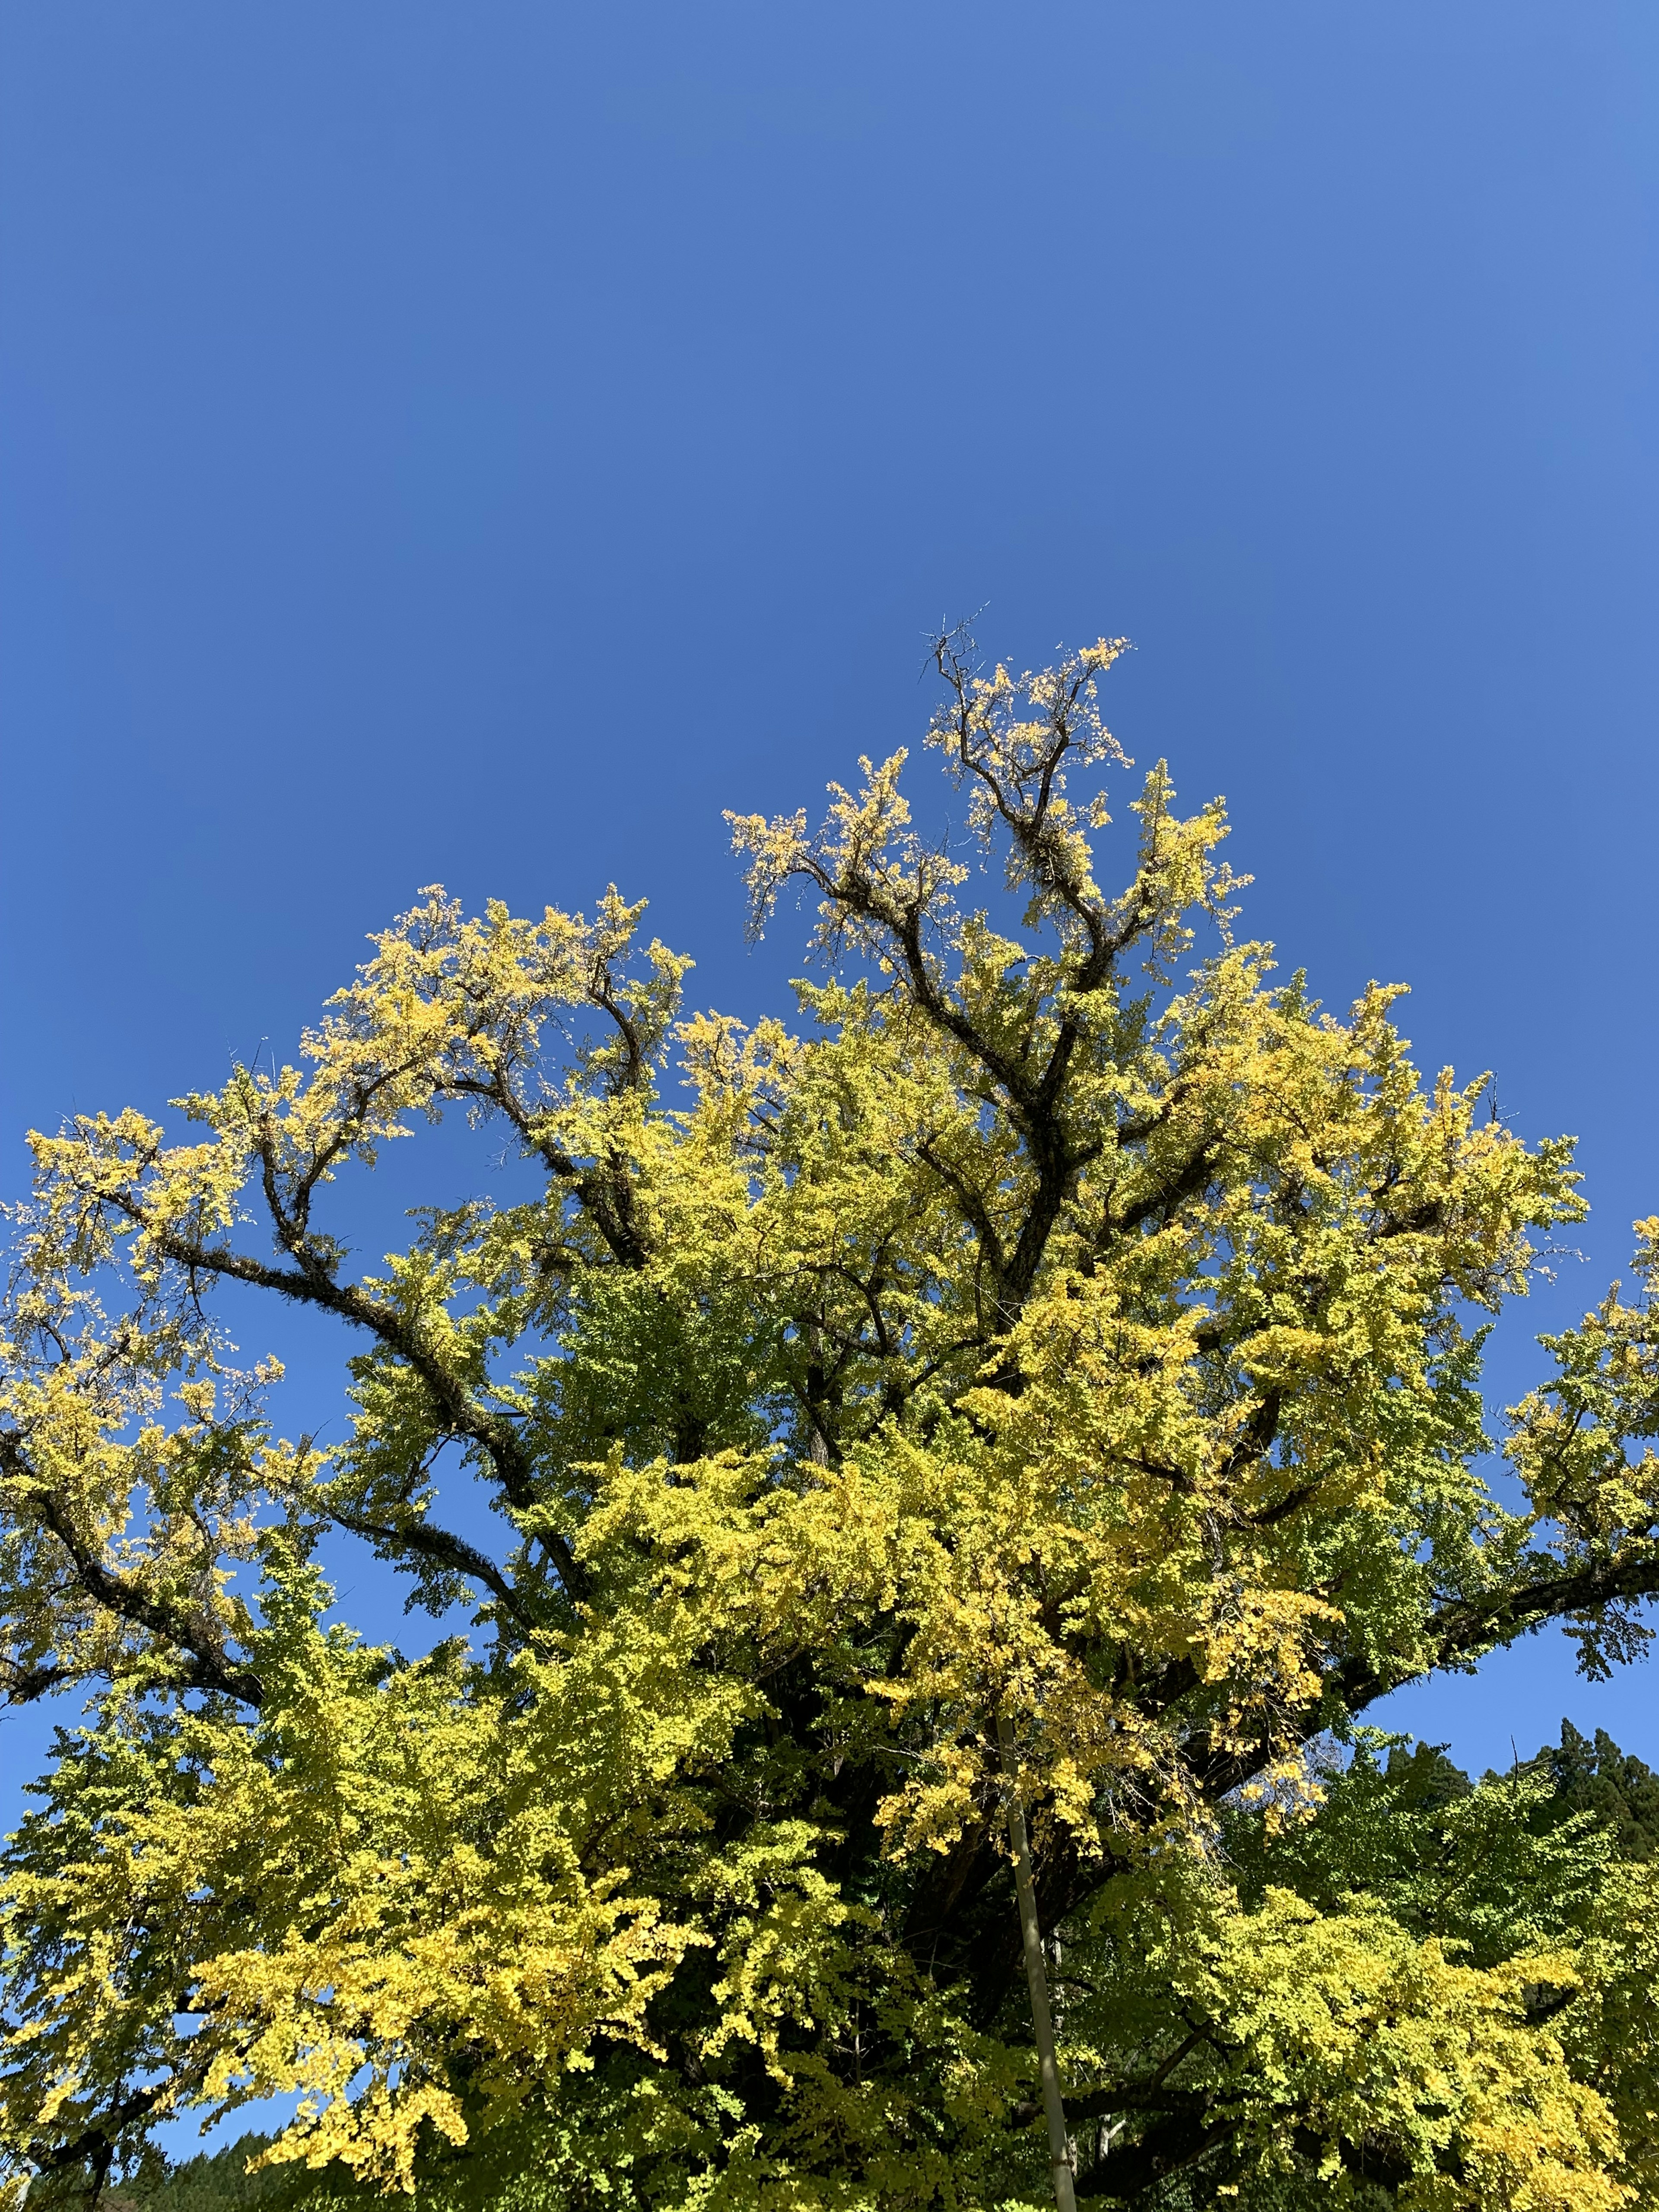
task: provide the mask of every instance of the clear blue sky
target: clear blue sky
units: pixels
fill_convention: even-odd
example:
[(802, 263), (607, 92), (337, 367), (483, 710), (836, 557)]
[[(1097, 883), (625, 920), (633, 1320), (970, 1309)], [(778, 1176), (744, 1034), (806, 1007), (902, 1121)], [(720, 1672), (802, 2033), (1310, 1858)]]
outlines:
[[(1659, 13), (1650, 0), (1346, 4), (617, 4), (8, 0), (0, 8), (0, 712), (3, 712), (3, 1005), (0, 1187), (22, 1187), (21, 1132), (79, 1105), (160, 1103), (270, 1040), (279, 1054), (416, 886), (578, 905), (612, 878), (699, 960), (696, 996), (747, 1013), (784, 1002), (789, 933), (749, 957), (719, 808), (814, 805), (825, 778), (919, 732), (922, 630), (988, 602), (982, 641), (1024, 662), (1107, 629), (1140, 648), (1109, 680), (1110, 720), (1139, 760), (1167, 754), (1187, 796), (1231, 795), (1252, 927), (1340, 1003), (1372, 975), (1413, 983), (1406, 1024), (1425, 1064), (1497, 1068), (1503, 1109), (1529, 1134), (1577, 1130), (1595, 1211), (1559, 1287), (1499, 1340), (1499, 1392), (1525, 1387), (1528, 1328), (1577, 1316), (1626, 1260), (1632, 1216), (1657, 1208), (1656, 963)], [(1587, 1690), (1552, 1639), (1394, 1710), (1477, 1767), (1553, 1735), (1564, 1711), (1659, 1759), (1652, 1669)], [(336, 1404), (320, 1338), (297, 1348), (298, 1428)], [(13, 1778), (36, 1755), (33, 1719), (7, 1735)]]

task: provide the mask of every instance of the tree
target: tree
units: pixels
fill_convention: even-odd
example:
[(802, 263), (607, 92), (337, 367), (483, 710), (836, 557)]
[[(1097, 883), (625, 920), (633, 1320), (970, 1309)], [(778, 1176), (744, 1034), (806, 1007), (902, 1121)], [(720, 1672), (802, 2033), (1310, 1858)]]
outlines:
[(1565, 1816), (1589, 1810), (1616, 1832), (1621, 1856), (1646, 1863), (1659, 1856), (1659, 1778), (1641, 1760), (1623, 1753), (1603, 1729), (1596, 1729), (1593, 1743), (1564, 1719), (1559, 1746), (1540, 1753), (1540, 1759), (1547, 1768), (1553, 1791), (1552, 1805)]
[[(1066, 2193), (1141, 2206), (1348, 2197), (1425, 2207), (1609, 2208), (1650, 2187), (1650, 1871), (1612, 1855), (1593, 1808), (1532, 1841), (1547, 1903), (1485, 1946), (1419, 1910), (1357, 1818), (1376, 1762), (1334, 1779), (1327, 1749), (1388, 1689), (1564, 1620), (1593, 1674), (1636, 1656), (1659, 1574), (1655, 1222), (1641, 1228), (1640, 1291), (1548, 1344), (1555, 1376), (1509, 1417), (1506, 1447), (1529, 1502), (1511, 1511), (1488, 1486), (1479, 1368), (1486, 1322), (1538, 1265), (1535, 1240), (1583, 1213), (1566, 1141), (1525, 1145), (1475, 1085), (1420, 1084), (1379, 987), (1338, 1020), (1239, 941), (1218, 802), (1182, 818), (1162, 766), (1141, 787), (1136, 860), (1115, 897), (1094, 876), (1104, 803), (1068, 796), (1066, 773), (1122, 765), (1096, 697), (1121, 641), (1033, 677), (980, 672), (943, 638), (936, 745), (1024, 918), (959, 905), (968, 864), (912, 833), (896, 756), (834, 795), (828, 821), (736, 819), (760, 930), (793, 883), (820, 902), (800, 1030), (684, 1012), (685, 959), (639, 937), (640, 905), (469, 920), (436, 890), (383, 935), (291, 1067), (181, 1099), (182, 1139), (132, 1109), (35, 1138), (36, 1193), (17, 1219), (0, 1437), (11, 1695), (85, 1686), (91, 1698), (9, 1853), (8, 2142), (37, 2187), (97, 2191), (165, 2115), (300, 2089), (301, 2117), (267, 2155), (313, 2168), (336, 2193), (383, 2185), (562, 2206), (1007, 2206)], [(407, 1248), (366, 1272), (329, 1225), (334, 1187), (424, 1114), (503, 1127), (541, 1181), (526, 1201), (425, 1209)], [(272, 1431), (273, 1362), (238, 1369), (213, 1303), (226, 1285), (334, 1316), (348, 1342), (352, 1434), (331, 1450)], [(410, 1662), (334, 1623), (316, 1547), (329, 1530), (362, 1538), (434, 1613), (470, 1598), (478, 1633)], [(495, 1547), (443, 1521), (437, 1461), (449, 1451), (488, 1485), (503, 1532)], [(1318, 1852), (1334, 1834), (1367, 1875), (1334, 1884)]]

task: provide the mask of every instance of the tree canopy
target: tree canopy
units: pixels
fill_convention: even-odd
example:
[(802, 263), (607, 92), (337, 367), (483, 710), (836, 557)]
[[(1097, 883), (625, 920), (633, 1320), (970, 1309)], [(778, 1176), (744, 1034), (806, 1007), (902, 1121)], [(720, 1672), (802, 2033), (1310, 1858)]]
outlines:
[[(1118, 890), (1096, 880), (1106, 774), (1126, 768), (1097, 699), (1121, 640), (1031, 676), (980, 668), (947, 637), (929, 732), (1003, 887), (969, 899), (974, 859), (914, 833), (895, 756), (832, 793), (828, 819), (733, 817), (759, 932), (797, 884), (819, 911), (794, 1024), (689, 1012), (686, 958), (641, 936), (642, 903), (471, 918), (435, 888), (385, 933), (289, 1066), (176, 1100), (182, 1130), (131, 1107), (33, 1137), (35, 1192), (15, 1212), (0, 1429), (9, 1695), (88, 1697), (9, 1852), (4, 2136), (15, 2174), (49, 2194), (139, 2175), (161, 2121), (298, 2091), (299, 2117), (263, 2154), (340, 2196), (380, 2189), (552, 2208), (1004, 2208), (1076, 2197), (1144, 2208), (1312, 2203), (1577, 2212), (1659, 2202), (1652, 1780), (1599, 1741), (1471, 1787), (1441, 1759), (1367, 1735), (1361, 1716), (1392, 1687), (1562, 1621), (1593, 1675), (1638, 1655), (1659, 1574), (1659, 1218), (1638, 1225), (1636, 1283), (1544, 1346), (1538, 1389), (1494, 1422), (1480, 1389), (1485, 1330), (1583, 1208), (1566, 1139), (1528, 1144), (1499, 1118), (1486, 1081), (1421, 1080), (1379, 985), (1339, 1018), (1241, 938), (1219, 801), (1183, 817), (1162, 765), (1141, 782)], [(457, 1111), (535, 1170), (533, 1196), (421, 1209), (405, 1248), (367, 1267), (347, 1249), (348, 1183), (417, 1121)], [(338, 1321), (353, 1420), (335, 1446), (273, 1427), (274, 1359), (240, 1366), (222, 1314), (228, 1285)], [(331, 1530), (362, 1540), (433, 1613), (470, 1602), (475, 1632), (410, 1661), (341, 1624), (317, 1552)], [(441, 1455), (488, 1487), (501, 1537), (445, 1519)]]

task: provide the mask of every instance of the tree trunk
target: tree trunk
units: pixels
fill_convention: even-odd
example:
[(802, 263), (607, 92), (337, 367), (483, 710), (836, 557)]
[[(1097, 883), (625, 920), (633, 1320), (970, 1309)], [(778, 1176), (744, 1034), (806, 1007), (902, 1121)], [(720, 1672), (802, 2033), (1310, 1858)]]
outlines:
[(1052, 2169), (1052, 2185), (1058, 2212), (1076, 2212), (1072, 2147), (1067, 2134), (1055, 2056), (1048, 1986), (1024, 1808), (1016, 1776), (1013, 1728), (1006, 1713), (998, 1715), (999, 1741), (1009, 1788), (1007, 1818), (1009, 1842), (1013, 1859), (1024, 1958)]

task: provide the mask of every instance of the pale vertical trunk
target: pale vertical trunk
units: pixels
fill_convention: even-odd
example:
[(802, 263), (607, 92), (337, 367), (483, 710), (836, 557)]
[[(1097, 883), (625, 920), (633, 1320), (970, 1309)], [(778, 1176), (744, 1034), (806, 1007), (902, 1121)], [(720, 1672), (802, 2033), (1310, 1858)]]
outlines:
[(999, 1740), (1008, 1781), (1007, 1832), (1013, 1860), (1024, 1959), (1052, 2168), (1052, 2184), (1058, 2212), (1077, 2212), (1071, 2146), (1068, 2140), (1055, 2055), (1048, 1985), (1024, 1808), (1016, 1776), (1014, 1734), (1011, 1720), (1003, 1713), (998, 1719)]
[(811, 1463), (826, 1468), (830, 1461), (830, 1448), (825, 1424), (829, 1415), (823, 1401), (823, 1329), (817, 1322), (807, 1322), (805, 1332), (808, 1352), (807, 1394), (809, 1428), (808, 1451)]

